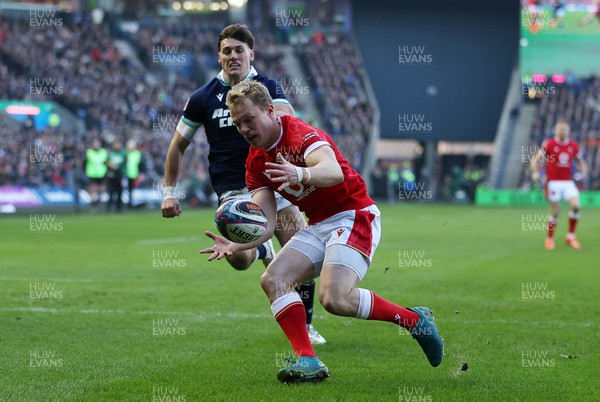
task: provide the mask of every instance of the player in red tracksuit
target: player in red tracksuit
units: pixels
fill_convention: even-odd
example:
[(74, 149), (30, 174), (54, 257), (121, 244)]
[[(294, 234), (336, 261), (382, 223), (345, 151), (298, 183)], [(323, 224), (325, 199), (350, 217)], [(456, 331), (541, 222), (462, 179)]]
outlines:
[(539, 180), (539, 173), (540, 161), (546, 166), (546, 183), (545, 188), (546, 196), (550, 203), (551, 213), (549, 217), (547, 237), (545, 241), (545, 248), (550, 250), (555, 248), (554, 235), (560, 210), (560, 200), (568, 201), (569, 209), (569, 231), (564, 241), (574, 249), (580, 249), (580, 244), (575, 235), (576, 226), (580, 216), (580, 207), (579, 192), (572, 178), (572, 165), (575, 160), (582, 178), (586, 176), (587, 169), (578, 144), (569, 138), (570, 127), (567, 121), (560, 119), (555, 126), (555, 137), (544, 141), (540, 150), (531, 162), (532, 178), (534, 182)]
[(386, 300), (369, 290), (357, 287), (367, 271), (380, 239), (380, 212), (367, 193), (363, 179), (340, 154), (332, 140), (326, 133), (293, 116), (276, 116), (270, 95), (263, 84), (248, 80), (237, 84), (227, 95), (227, 103), (234, 123), (241, 134), (251, 146), (246, 165), (246, 182), (254, 202), (260, 206), (269, 221), (266, 233), (254, 243), (238, 244), (206, 231), (206, 235), (215, 241), (215, 245), (200, 252), (211, 254), (209, 260), (220, 259), (238, 250), (254, 247), (272, 236), (276, 221), (275, 191), (298, 207), (308, 218), (308, 226), (296, 233), (277, 255), (261, 278), (261, 285), (271, 303), (271, 310), (297, 355), (296, 362), (278, 371), (278, 379), (284, 383), (322, 380), (329, 376), (329, 370), (316, 356), (310, 343), (304, 322), (305, 312), (298, 294), (293, 291), (295, 284), (320, 275), (319, 300), (327, 311), (336, 315), (395, 323), (408, 330), (421, 346), (432, 366), (439, 366), (443, 356), (443, 342), (434, 323), (430, 310), (425, 307), (405, 308)]

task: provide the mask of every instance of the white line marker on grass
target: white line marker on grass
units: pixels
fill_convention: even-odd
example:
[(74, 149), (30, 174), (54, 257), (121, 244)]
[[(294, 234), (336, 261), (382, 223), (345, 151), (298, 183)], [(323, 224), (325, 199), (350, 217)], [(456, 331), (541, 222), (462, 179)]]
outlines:
[(272, 319), (273, 315), (263, 314), (231, 313), (219, 313), (176, 311), (161, 311), (147, 310), (133, 311), (106, 309), (61, 309), (53, 308), (31, 307), (10, 307), (6, 308), (1, 308), (0, 311), (25, 312), (29, 312), (55, 314), (71, 314), (75, 313), (82, 314), (107, 314), (130, 315), (134, 314), (141, 315), (146, 315), (191, 316), (205, 319), (210, 318), (225, 318), (229, 319), (234, 318), (267, 318)]
[[(273, 320), (272, 314), (229, 313), (211, 312), (168, 311), (161, 311), (147, 310), (133, 311), (106, 309), (65, 309), (34, 307), (8, 307), (6, 308), (0, 308), (0, 311), (13, 312), (28, 312), (54, 314), (106, 314), (129, 315), (150, 315), (157, 316), (161, 315), (168, 316), (187, 316), (192, 318), (207, 319), (266, 319)], [(320, 320), (331, 318), (325, 315), (315, 315)]]
[[(73, 313), (86, 314), (126, 314), (149, 315), (187, 316), (205, 319), (218, 318), (234, 319), (239, 318), (257, 318), (274, 319), (271, 314), (226, 313), (212, 312), (166, 311), (142, 310), (135, 311), (106, 309), (65, 309), (34, 307), (6, 307), (0, 309), (0, 311), (15, 312), (31, 312), (55, 314), (69, 314)], [(600, 327), (600, 323), (596, 322), (574, 322), (570, 323), (559, 321), (533, 321), (527, 323), (536, 326), (546, 326), (559, 327), (564, 326), (587, 327)], [(523, 321), (498, 319), (491, 320), (461, 320), (460, 322), (464, 324), (486, 325), (490, 324), (509, 325), (522, 325)], [(332, 318), (332, 315), (316, 315), (319, 320)], [(457, 320), (451, 319), (447, 320), (436, 318), (436, 321), (456, 322)]]
[(32, 281), (58, 282), (77, 283), (92, 283), (97, 281), (90, 278), (43, 278), (25, 277), (6, 277), (2, 276), (4, 277), (0, 277), (0, 281), (23, 281), (27, 282)]
[(138, 240), (135, 244), (142, 246), (149, 245), (166, 244), (177, 243), (181, 243), (194, 242), (199, 240), (202, 238), (199, 236), (188, 236), (186, 237), (160, 238), (158, 239), (146, 239)]

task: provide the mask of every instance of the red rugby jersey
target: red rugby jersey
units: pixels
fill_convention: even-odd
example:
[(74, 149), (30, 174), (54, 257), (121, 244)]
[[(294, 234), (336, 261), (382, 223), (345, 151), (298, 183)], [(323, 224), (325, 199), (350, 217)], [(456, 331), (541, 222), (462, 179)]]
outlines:
[(268, 150), (251, 147), (246, 163), (246, 183), (250, 193), (265, 186), (276, 192), (281, 183), (272, 182), (265, 172), (265, 162), (275, 162), (277, 153), (281, 153), (286, 160), (299, 167), (306, 167), (305, 157), (313, 151), (323, 146), (331, 147), (342, 170), (345, 179), (342, 183), (329, 187), (318, 187), (300, 183), (286, 188), (279, 193), (306, 214), (310, 225), (324, 220), (342, 211), (362, 209), (375, 203), (367, 193), (364, 180), (350, 165), (343, 157), (328, 134), (293, 116), (282, 116), (280, 137)]

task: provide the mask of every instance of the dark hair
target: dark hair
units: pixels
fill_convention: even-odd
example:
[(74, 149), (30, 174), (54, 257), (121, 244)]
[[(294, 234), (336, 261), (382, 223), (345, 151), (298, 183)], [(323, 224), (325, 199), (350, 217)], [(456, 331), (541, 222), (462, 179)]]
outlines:
[(247, 44), (251, 50), (253, 49), (255, 41), (254, 37), (252, 33), (246, 25), (236, 23), (228, 26), (224, 28), (221, 32), (219, 36), (218, 43), (218, 51), (220, 51), (220, 45), (223, 40), (228, 38), (232, 38), (240, 41)]

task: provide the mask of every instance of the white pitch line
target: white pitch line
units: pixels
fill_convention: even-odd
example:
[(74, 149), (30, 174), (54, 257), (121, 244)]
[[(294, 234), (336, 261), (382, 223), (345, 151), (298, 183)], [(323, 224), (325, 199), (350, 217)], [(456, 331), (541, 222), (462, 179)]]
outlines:
[[(83, 314), (108, 314), (127, 315), (131, 314), (136, 315), (188, 316), (203, 319), (223, 318), (228, 319), (267, 319), (272, 320), (274, 315), (268, 314), (229, 313), (190, 312), (188, 311), (159, 311), (145, 310), (135, 311), (104, 309), (63, 309), (39, 307), (10, 307), (6, 308), (0, 308), (0, 311), (13, 312), (26, 312), (56, 314), (70, 314), (74, 313)], [(320, 320), (330, 318), (330, 317), (322, 315), (313, 315)]]
[[(186, 311), (162, 311), (144, 310), (134, 311), (106, 309), (64, 309), (37, 307), (8, 307), (6, 308), (0, 308), (0, 311), (15, 312), (27, 312), (57, 314), (69, 314), (73, 313), (86, 314), (124, 314), (145, 315), (188, 316), (205, 319), (216, 318), (236, 319), (245, 318), (250, 318), (273, 319), (273, 315), (268, 314), (224, 313), (192, 312)], [(525, 325), (562, 327), (566, 326), (585, 327), (599, 327), (600, 323), (594, 322), (579, 322), (569, 323), (557, 321), (531, 321), (524, 323), (523, 321), (499, 319), (487, 320), (462, 320), (455, 318), (447, 320), (436, 317), (436, 321), (447, 321), (445, 322), (459, 321), (463, 324), (469, 324), (480, 325), (485, 324), (514, 325)], [(315, 315), (319, 320), (332, 318), (332, 315)]]
[(557, 321), (535, 321), (531, 322), (527, 321), (514, 321), (499, 319), (495, 319), (491, 320), (464, 320), (460, 323), (469, 324), (486, 324), (515, 325), (523, 325), (523, 326), (531, 324), (535, 326), (548, 325), (555, 327), (575, 326), (578, 327), (596, 327), (600, 326), (600, 323), (592, 322), (577, 322), (569, 323)]
[(147, 245), (167, 244), (176, 243), (181, 243), (192, 242), (200, 240), (201, 236), (189, 236), (185, 237), (162, 238), (158, 239), (145, 239), (139, 240), (135, 243), (142, 246)]
[(39, 307), (9, 307), (7, 308), (1, 308), (0, 311), (15, 312), (31, 312), (38, 313), (61, 314), (70, 314), (74, 313), (83, 314), (114, 314), (123, 315), (127, 314), (142, 315), (158, 315), (175, 316), (180, 315), (191, 316), (199, 318), (267, 318), (272, 319), (273, 315), (261, 314), (233, 313), (214, 313), (198, 312), (176, 311), (157, 311), (147, 310), (135, 311), (104, 309), (63, 309)]
[(52, 278), (34, 279), (31, 277), (0, 277), (0, 281), (14, 281), (37, 282), (56, 282), (79, 283), (91, 283), (97, 281), (89, 278)]

